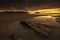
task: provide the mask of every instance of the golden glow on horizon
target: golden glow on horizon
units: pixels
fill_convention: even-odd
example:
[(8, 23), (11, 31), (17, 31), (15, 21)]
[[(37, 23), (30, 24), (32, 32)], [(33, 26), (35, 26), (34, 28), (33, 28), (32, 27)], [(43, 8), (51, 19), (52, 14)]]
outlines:
[(55, 16), (60, 16), (60, 8), (54, 8), (50, 9), (47, 9), (35, 10), (36, 11), (32, 10), (26, 10), (28, 11), (24, 10), (17, 9), (9, 10), (10, 9), (6, 10), (7, 9), (3, 10), (0, 10), (0, 12), (22, 12), (20, 11), (25, 12), (29, 12), (27, 13), (32, 14), (43, 15)]
[(35, 14), (36, 12), (43, 13), (60, 13), (60, 8), (57, 8), (53, 9), (45, 9), (33, 11), (27, 11), (31, 14)]
[(5, 10), (0, 10), (0, 12), (5, 12)]
[(0, 10), (0, 12), (21, 12), (21, 10), (17, 10), (16, 9), (12, 10)]

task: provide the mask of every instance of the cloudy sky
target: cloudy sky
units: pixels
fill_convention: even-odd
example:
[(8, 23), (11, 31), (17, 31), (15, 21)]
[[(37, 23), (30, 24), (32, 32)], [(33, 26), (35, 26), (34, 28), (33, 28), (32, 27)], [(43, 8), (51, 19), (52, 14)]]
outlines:
[(47, 6), (49, 6), (60, 7), (60, 0), (0, 0), (0, 8), (3, 7), (15, 7), (20, 8), (24, 8), (29, 7), (27, 8), (32, 7), (32, 8), (35, 7), (41, 7), (42, 5), (46, 7)]

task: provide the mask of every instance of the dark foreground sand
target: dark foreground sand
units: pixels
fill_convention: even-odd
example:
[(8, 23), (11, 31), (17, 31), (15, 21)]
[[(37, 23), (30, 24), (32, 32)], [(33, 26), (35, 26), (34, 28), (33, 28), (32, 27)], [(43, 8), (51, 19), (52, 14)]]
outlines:
[[(42, 18), (35, 18), (37, 16), (29, 15), (29, 14), (24, 14), (22, 13), (21, 15), (20, 13), (2, 13), (0, 14), (0, 40), (47, 40), (47, 38), (42, 37), (33, 30), (30, 29), (28, 28), (23, 27), (23, 25), (20, 24), (20, 23), (22, 20), (29, 20), (29, 21), (32, 20), (32, 21), (35, 20), (36, 23), (39, 22), (40, 23), (40, 22), (43, 23), (43, 21), (46, 23), (47, 22), (48, 23), (49, 21), (50, 25), (55, 25), (55, 26), (53, 26), (52, 30), (53, 29), (53, 31), (50, 32), (48, 37), (50, 38), (48, 40), (60, 40), (59, 37), (60, 37), (60, 26), (59, 23), (56, 22), (56, 21), (53, 20), (50, 20), (50, 21), (47, 20), (47, 19), (45, 21), (43, 20), (43, 21), (41, 20)], [(36, 29), (37, 32), (39, 32), (40, 30), (37, 30), (36, 28), (38, 27), (36, 26), (38, 24), (32, 23), (35, 24), (35, 27), (33, 25), (31, 25), (32, 28)], [(28, 21), (27, 23), (29, 23)], [(43, 28), (44, 26), (43, 27), (41, 26)], [(48, 21), (48, 22), (47, 22)], [(49, 25), (49, 24), (48, 25)], [(56, 27), (55, 27), (56, 26)], [(47, 28), (48, 29), (48, 28)], [(57, 28), (57, 29), (56, 29)], [(44, 32), (44, 31), (43, 32)]]

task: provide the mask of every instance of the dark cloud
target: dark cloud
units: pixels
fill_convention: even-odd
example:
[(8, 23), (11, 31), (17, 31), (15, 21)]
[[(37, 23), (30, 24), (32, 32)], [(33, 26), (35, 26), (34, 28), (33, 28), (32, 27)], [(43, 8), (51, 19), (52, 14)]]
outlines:
[(15, 7), (20, 8), (33, 7), (40, 7), (42, 5), (55, 6), (59, 7), (58, 6), (60, 7), (60, 0), (0, 0), (0, 7)]
[(40, 3), (43, 3), (47, 1), (48, 0), (43, 1), (45, 0), (29, 0), (31, 1), (25, 0), (0, 0), (0, 4), (3, 5), (11, 4), (20, 3), (24, 4), (29, 3), (38, 3), (36, 4)]

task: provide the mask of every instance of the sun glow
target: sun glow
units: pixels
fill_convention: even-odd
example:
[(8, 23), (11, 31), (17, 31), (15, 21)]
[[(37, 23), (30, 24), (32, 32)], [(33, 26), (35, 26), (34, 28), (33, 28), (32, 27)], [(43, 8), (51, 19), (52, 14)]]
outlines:
[(0, 10), (0, 12), (22, 12), (20, 11), (25, 12), (29, 12), (27, 13), (32, 14), (37, 15), (35, 14), (40, 15), (44, 15), (55, 16), (60, 16), (60, 8), (52, 8), (50, 9), (46, 9), (34, 10), (26, 10), (28, 11), (24, 10), (17, 9), (9, 10), (11, 9), (5, 10), (7, 9), (3, 10)]
[(44, 15), (55, 16), (60, 16), (60, 8), (53, 8), (51, 9), (44, 9), (33, 11), (28, 11), (30, 15), (31, 14), (40, 15)]
[(60, 8), (57, 8), (53, 9), (45, 9), (33, 11), (27, 11), (31, 14), (35, 14), (36, 12), (43, 13), (60, 13)]

